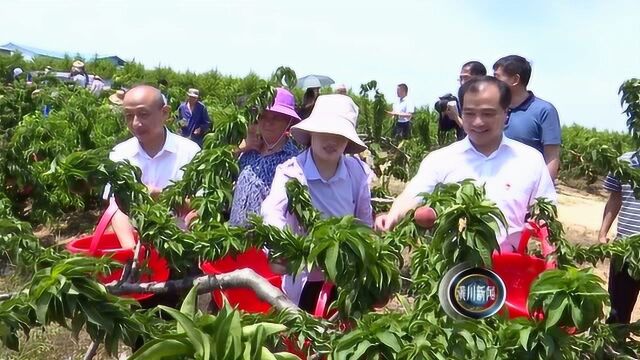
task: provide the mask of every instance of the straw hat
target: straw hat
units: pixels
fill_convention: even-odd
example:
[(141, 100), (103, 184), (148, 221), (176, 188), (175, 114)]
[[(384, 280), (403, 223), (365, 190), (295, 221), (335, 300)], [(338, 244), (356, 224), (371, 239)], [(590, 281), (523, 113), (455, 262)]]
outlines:
[(81, 60), (77, 60), (72, 63), (72, 66), (79, 69), (84, 67), (85, 66), (84, 62), (80, 61)]
[(297, 142), (308, 147), (310, 143), (311, 133), (323, 133), (341, 135), (349, 140), (345, 153), (355, 154), (363, 151), (368, 148), (357, 135), (356, 128), (359, 110), (357, 106), (349, 96), (338, 94), (333, 94), (329, 95), (323, 95), (318, 97), (312, 112), (309, 117), (291, 128), (291, 134)]
[(115, 105), (122, 105), (124, 100), (125, 92), (124, 90), (118, 90), (113, 94), (108, 97), (110, 98), (108, 98), (111, 103)]
[(187, 96), (192, 97), (199, 98), (199, 90), (194, 88), (190, 88), (187, 93)]

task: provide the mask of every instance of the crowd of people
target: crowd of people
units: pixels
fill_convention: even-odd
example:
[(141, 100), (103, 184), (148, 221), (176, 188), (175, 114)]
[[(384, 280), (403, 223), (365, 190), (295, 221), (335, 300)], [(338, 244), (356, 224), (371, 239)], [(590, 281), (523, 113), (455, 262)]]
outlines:
[[(337, 86), (334, 94), (320, 95), (319, 88), (306, 89), (302, 104), (297, 107), (294, 95), (286, 88), (278, 88), (273, 103), (259, 115), (256, 123), (249, 126), (247, 137), (236, 150), (240, 171), (235, 184), (229, 222), (235, 226), (246, 226), (251, 214), (261, 215), (266, 223), (300, 233), (305, 231), (287, 209), (286, 182), (295, 178), (308, 187), (313, 206), (326, 217), (351, 215), (380, 232), (389, 231), (423, 202), (420, 194), (432, 192), (437, 184), (456, 182), (470, 178), (485, 186), (488, 198), (495, 202), (506, 218), (508, 224), (497, 233), (501, 252), (515, 251), (531, 205), (540, 197), (556, 203), (557, 197), (554, 183), (560, 167), (561, 128), (557, 111), (552, 104), (536, 96), (528, 87), (532, 71), (529, 61), (520, 56), (510, 54), (493, 63), (493, 76), (488, 76), (484, 64), (474, 61), (463, 64), (459, 76), (460, 87), (456, 96), (449, 97), (440, 115), (451, 123), (456, 130), (456, 142), (428, 154), (421, 163), (418, 172), (394, 201), (388, 213), (374, 216), (371, 203), (372, 172), (368, 165), (355, 156), (368, 148), (356, 132), (359, 110), (344, 86)], [(172, 112), (161, 89), (145, 85), (114, 93), (109, 99), (122, 109), (126, 123), (134, 137), (115, 146), (111, 154), (113, 160), (128, 160), (142, 169), (142, 178), (153, 197), (170, 183), (182, 177), (182, 166), (189, 163), (199, 150), (206, 132), (213, 131), (213, 123), (197, 89), (188, 89), (185, 100), (177, 110), (181, 136), (172, 133), (165, 125)], [(602, 223), (601, 240), (605, 241), (614, 218), (620, 213), (618, 237), (640, 232), (640, 224), (636, 220), (638, 204), (629, 186), (610, 176), (604, 186), (611, 194)], [(631, 312), (640, 288), (640, 283), (612, 267), (609, 284), (612, 300), (611, 322), (629, 322)], [(324, 277), (319, 269), (310, 269), (297, 277), (284, 274), (283, 291), (304, 309), (311, 309)], [(403, 83), (397, 86), (397, 100), (387, 114), (395, 119), (394, 135), (400, 138), (409, 138), (415, 106), (408, 96), (409, 87)], [(132, 247), (131, 227), (125, 215), (121, 213), (114, 220), (113, 226), (124, 246)], [(177, 216), (192, 220), (196, 216), (191, 209), (184, 209)], [(640, 166), (639, 158), (628, 155), (628, 159), (634, 167)], [(78, 83), (86, 81), (81, 71), (73, 76)]]

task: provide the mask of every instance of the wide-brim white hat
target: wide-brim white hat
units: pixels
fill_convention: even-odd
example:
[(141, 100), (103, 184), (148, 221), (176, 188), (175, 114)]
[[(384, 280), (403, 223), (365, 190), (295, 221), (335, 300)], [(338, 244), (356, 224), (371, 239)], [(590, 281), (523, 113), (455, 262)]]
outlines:
[(350, 140), (344, 153), (355, 154), (362, 152), (368, 148), (359, 137), (357, 133), (356, 128), (359, 110), (357, 106), (349, 96), (338, 94), (318, 96), (315, 105), (310, 116), (291, 128), (291, 134), (298, 143), (305, 146), (310, 146), (311, 133), (322, 133), (340, 135)]

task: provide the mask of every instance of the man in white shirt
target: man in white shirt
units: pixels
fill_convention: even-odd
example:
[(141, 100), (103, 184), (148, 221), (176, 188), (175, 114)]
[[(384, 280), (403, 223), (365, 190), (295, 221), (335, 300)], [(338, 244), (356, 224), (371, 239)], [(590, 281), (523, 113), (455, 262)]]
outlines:
[[(128, 160), (134, 165), (140, 167), (142, 174), (142, 182), (147, 186), (152, 197), (157, 197), (162, 190), (172, 182), (181, 179), (183, 174), (182, 167), (190, 162), (200, 149), (198, 145), (192, 141), (172, 133), (164, 125), (170, 114), (170, 109), (165, 103), (159, 90), (150, 86), (145, 85), (135, 87), (125, 93), (123, 104), (123, 112), (128, 128), (135, 136), (115, 146), (110, 154), (110, 159), (114, 161)], [(118, 210), (112, 221), (113, 228), (124, 248), (132, 248), (135, 244), (132, 228), (127, 215)], [(105, 200), (109, 195), (108, 187), (105, 191)]]
[(387, 113), (395, 117), (396, 119), (396, 123), (394, 127), (394, 137), (405, 139), (409, 138), (411, 134), (411, 119), (415, 109), (414, 104), (407, 98), (408, 90), (408, 86), (403, 83), (398, 85), (397, 90), (398, 101), (393, 104), (393, 110)]
[(504, 136), (503, 131), (510, 101), (510, 90), (506, 85), (490, 75), (469, 80), (462, 88), (462, 105), (463, 127), (468, 136), (462, 140), (430, 153), (423, 161), (416, 176), (410, 181), (403, 192), (394, 202), (388, 214), (380, 215), (376, 220), (376, 228), (383, 231), (391, 230), (407, 213), (421, 204), (422, 199), (418, 194), (431, 192), (438, 183), (454, 183), (469, 178), (476, 180), (477, 184), (485, 184), (488, 198), (496, 203), (506, 217), (508, 228), (502, 230), (498, 237), (502, 251), (513, 251), (517, 246), (529, 207), (540, 196), (555, 202), (557, 196), (548, 170), (541, 154), (534, 149)]

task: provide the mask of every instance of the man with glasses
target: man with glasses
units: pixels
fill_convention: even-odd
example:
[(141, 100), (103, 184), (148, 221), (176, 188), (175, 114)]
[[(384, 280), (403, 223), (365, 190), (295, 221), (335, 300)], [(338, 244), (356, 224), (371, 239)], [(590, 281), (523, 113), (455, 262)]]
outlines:
[[(461, 102), (462, 98), (461, 90), (463, 84), (474, 78), (487, 75), (487, 71), (484, 65), (478, 61), (469, 61), (462, 66), (458, 80), (460, 84), (460, 87), (458, 93), (458, 98)], [(445, 113), (445, 115), (456, 123), (456, 136), (457, 140), (460, 140), (466, 136), (462, 124), (462, 118), (460, 114), (459, 104), (449, 104)]]

